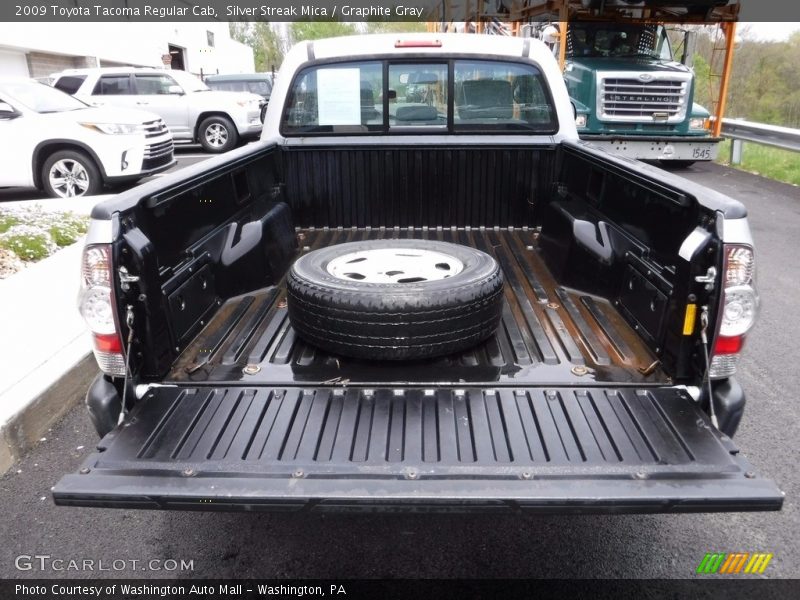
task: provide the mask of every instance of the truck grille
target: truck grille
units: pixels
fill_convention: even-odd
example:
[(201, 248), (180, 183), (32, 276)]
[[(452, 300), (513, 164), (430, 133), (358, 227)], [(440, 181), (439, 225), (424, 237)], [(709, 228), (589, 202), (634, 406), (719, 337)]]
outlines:
[(171, 139), (164, 142), (147, 145), (144, 152), (142, 169), (147, 171), (172, 162), (174, 147)]
[(163, 120), (159, 119), (157, 120), (151, 121), (143, 123), (146, 138), (153, 138), (161, 136), (167, 132), (167, 128)]
[(618, 77), (598, 74), (598, 95), (599, 119), (605, 121), (621, 121), (650, 123), (654, 122), (671, 123), (683, 121), (686, 114), (690, 75), (669, 74), (663, 77), (658, 74), (647, 74), (654, 78), (646, 82), (638, 78)]

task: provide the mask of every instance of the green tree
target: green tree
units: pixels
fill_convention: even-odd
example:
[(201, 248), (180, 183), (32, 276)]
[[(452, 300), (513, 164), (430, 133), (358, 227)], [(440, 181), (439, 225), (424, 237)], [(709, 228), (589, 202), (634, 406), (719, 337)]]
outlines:
[(267, 72), (280, 67), (287, 49), (286, 42), (277, 31), (273, 28), (269, 22), (243, 23), (230, 22), (229, 26), (232, 38), (253, 48), (255, 67), (257, 72)]
[(289, 35), (291, 43), (295, 44), (302, 41), (350, 35), (358, 33), (358, 31), (355, 24), (331, 21), (317, 21), (313, 22), (292, 22), (289, 26)]
[[(796, 32), (787, 41), (765, 41), (752, 37), (745, 26), (739, 30), (741, 35), (734, 52), (725, 116), (792, 127), (800, 127), (800, 32)], [(699, 34), (695, 58), (696, 89), (695, 100), (710, 109), (710, 99), (716, 97), (721, 75), (724, 44), (720, 37), (715, 38), (715, 28), (707, 27)]]
[(694, 101), (702, 105), (710, 110), (711, 106), (711, 85), (710, 66), (706, 59), (700, 54), (695, 54), (693, 60), (693, 66), (695, 73), (695, 82)]
[(424, 22), (397, 21), (398, 22), (376, 21), (371, 21), (366, 23), (366, 32), (371, 34), (384, 33), (399, 33), (422, 32), (426, 32), (426, 27)]

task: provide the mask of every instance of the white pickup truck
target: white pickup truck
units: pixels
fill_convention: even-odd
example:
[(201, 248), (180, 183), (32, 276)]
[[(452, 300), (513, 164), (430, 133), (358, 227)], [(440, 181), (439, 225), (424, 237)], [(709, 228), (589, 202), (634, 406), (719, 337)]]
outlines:
[(52, 491), (60, 505), (211, 510), (489, 510), (651, 512), (778, 510), (784, 498), (774, 483), (759, 476), (731, 441), (743, 414), (746, 396), (734, 378), (745, 337), (756, 319), (754, 251), (743, 204), (649, 165), (607, 153), (579, 140), (567, 91), (554, 57), (541, 42), (516, 38), (423, 34), (355, 37), (304, 42), (287, 54), (271, 98), (261, 141), (141, 186), (95, 207), (84, 256), (81, 309), (94, 338), (100, 373), (86, 396), (90, 416), (102, 440), (77, 473), (64, 476)]

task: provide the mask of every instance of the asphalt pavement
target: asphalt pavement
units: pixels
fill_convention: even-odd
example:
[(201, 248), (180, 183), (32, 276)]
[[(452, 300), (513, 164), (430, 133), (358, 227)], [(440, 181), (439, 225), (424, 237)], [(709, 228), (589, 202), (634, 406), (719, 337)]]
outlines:
[[(175, 150), (176, 165), (162, 173), (143, 179), (137, 182), (123, 185), (113, 189), (117, 192), (128, 189), (147, 181), (181, 169), (191, 164), (205, 160), (214, 155), (203, 152), (200, 146), (179, 146)], [(0, 188), (0, 208), (7, 202), (28, 201), (37, 200), (47, 203), (59, 203), (70, 202), (70, 199), (52, 198), (43, 198), (43, 192), (34, 188), (26, 188), (14, 187), (12, 188)], [(108, 193), (109, 189), (103, 192)]]
[[(736, 513), (681, 515), (596, 516), (368, 514), (344, 515), (169, 512), (54, 507), (48, 491), (63, 473), (75, 471), (97, 440), (81, 405), (69, 413), (33, 451), (0, 480), (0, 577), (64, 576), (337, 578), (350, 577), (593, 577), (690, 578), (706, 552), (772, 552), (774, 556), (764, 577), (800, 577), (800, 513), (798, 509), (800, 443), (797, 354), (800, 324), (797, 313), (800, 290), (800, 188), (711, 164), (702, 164), (681, 174), (741, 200), (748, 206), (756, 247), (762, 308), (759, 324), (749, 338), (739, 378), (749, 395), (749, 404), (735, 441), (761, 474), (777, 481), (787, 495), (781, 513)], [(124, 570), (99, 572), (16, 570), (15, 557), (40, 554), (67, 560), (118, 560)], [(193, 571), (144, 571), (140, 561), (156, 560), (193, 561)]]

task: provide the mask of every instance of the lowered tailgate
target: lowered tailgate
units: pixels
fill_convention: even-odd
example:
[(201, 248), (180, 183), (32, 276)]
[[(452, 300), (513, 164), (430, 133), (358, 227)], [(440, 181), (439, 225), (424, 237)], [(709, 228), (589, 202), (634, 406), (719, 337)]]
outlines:
[(52, 491), (58, 505), (171, 509), (288, 510), (306, 507), (318, 510), (482, 510), (523, 509), (553, 512), (661, 512), (779, 510), (784, 498), (774, 482), (758, 477), (730, 440), (711, 427), (706, 416), (683, 390), (674, 388), (504, 388), (426, 389), (187, 387), (152, 388), (124, 425), (106, 436), (76, 474), (65, 475)]

